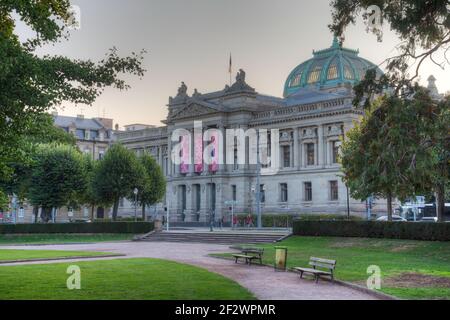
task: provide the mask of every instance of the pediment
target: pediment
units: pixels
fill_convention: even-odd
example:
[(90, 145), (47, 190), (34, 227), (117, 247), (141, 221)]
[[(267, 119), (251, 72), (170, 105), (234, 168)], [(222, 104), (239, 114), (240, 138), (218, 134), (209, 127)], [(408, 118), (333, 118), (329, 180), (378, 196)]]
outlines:
[(220, 112), (220, 110), (195, 102), (188, 105), (172, 116), (171, 119), (172, 120), (188, 118), (192, 118), (196, 117), (215, 113)]

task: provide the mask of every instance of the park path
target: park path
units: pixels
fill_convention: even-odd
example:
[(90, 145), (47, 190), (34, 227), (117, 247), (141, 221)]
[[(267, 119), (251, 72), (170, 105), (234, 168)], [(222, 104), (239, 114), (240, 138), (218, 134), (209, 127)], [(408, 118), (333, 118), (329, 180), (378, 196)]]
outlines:
[[(319, 281), (318, 285), (313, 280), (299, 279), (299, 275), (289, 272), (276, 272), (270, 267), (240, 264), (235, 264), (234, 261), (210, 257), (209, 254), (231, 252), (230, 246), (213, 244), (193, 243), (136, 242), (107, 242), (101, 243), (54, 245), (20, 246), (5, 246), (0, 249), (54, 250), (111, 252), (127, 255), (118, 259), (131, 258), (159, 258), (188, 264), (201, 267), (234, 280), (242, 286), (248, 289), (260, 300), (373, 300), (377, 298), (369, 294), (337, 284), (333, 284), (327, 281)], [(97, 260), (116, 259), (114, 258), (96, 258), (94, 259), (70, 259), (58, 261), (46, 261), (10, 264), (7, 266), (28, 264), (65, 263), (86, 260), (90, 261)]]

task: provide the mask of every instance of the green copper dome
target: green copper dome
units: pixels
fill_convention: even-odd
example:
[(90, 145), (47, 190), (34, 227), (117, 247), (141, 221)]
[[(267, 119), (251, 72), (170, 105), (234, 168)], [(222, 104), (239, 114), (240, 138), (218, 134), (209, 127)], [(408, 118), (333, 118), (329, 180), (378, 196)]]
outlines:
[(345, 48), (340, 45), (338, 40), (335, 37), (332, 46), (328, 49), (317, 51), (313, 51), (313, 58), (302, 63), (293, 70), (286, 81), (284, 91), (284, 98), (294, 93), (300, 88), (311, 86), (323, 88), (329, 88), (338, 86), (346, 83), (354, 85), (364, 78), (367, 70), (375, 68), (380, 75), (383, 73), (376, 65), (365, 59), (359, 57), (359, 51)]

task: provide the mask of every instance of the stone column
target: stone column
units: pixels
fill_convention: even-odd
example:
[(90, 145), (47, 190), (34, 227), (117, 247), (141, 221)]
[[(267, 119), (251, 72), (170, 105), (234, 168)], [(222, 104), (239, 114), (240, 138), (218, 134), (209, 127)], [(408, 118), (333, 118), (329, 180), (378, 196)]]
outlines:
[(162, 150), (162, 146), (158, 146), (158, 161), (161, 168), (163, 167), (163, 161)]
[(293, 152), (293, 168), (294, 166), (297, 170), (300, 166), (299, 159), (299, 130), (298, 128), (294, 128), (293, 137), (294, 141)]
[(193, 221), (193, 214), (194, 210), (193, 205), (193, 186), (191, 185), (186, 185), (186, 203), (185, 220), (186, 222), (190, 222)]
[(207, 194), (208, 190), (207, 189), (207, 183), (203, 183), (205, 184), (200, 184), (200, 191), (199, 189), (200, 195), (200, 222), (208, 222), (207, 219), (208, 219), (207, 215), (209, 215), (208, 211)]
[(305, 166), (305, 147), (303, 141), (301, 141), (300, 144), (300, 152), (299, 161), (300, 159), (299, 164), (300, 168), (304, 168)]
[(172, 155), (172, 145), (171, 134), (169, 131), (168, 136), (168, 148), (167, 152), (168, 158), (167, 164), (168, 176), (171, 177), (173, 176), (173, 167), (171, 153)]
[(321, 126), (319, 126), (318, 131), (318, 165), (322, 167), (323, 165), (324, 167), (324, 140), (323, 127)]

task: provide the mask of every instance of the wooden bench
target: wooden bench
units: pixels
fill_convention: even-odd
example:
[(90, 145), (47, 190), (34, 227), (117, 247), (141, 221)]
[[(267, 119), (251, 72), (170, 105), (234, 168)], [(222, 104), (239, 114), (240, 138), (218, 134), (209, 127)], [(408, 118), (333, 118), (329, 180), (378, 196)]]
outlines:
[(313, 274), (317, 284), (320, 276), (330, 276), (333, 283), (334, 279), (334, 272), (336, 264), (336, 260), (331, 260), (313, 257), (311, 257), (309, 263), (312, 268), (293, 267), (293, 270), (300, 273), (300, 278), (302, 278), (304, 273)]
[(250, 264), (254, 260), (259, 260), (259, 262), (262, 266), (262, 258), (264, 251), (264, 249), (254, 248), (242, 248), (240, 254), (235, 254), (231, 255), (235, 258), (235, 263), (238, 263), (239, 258), (240, 259), (244, 259), (246, 264), (252, 265)]

